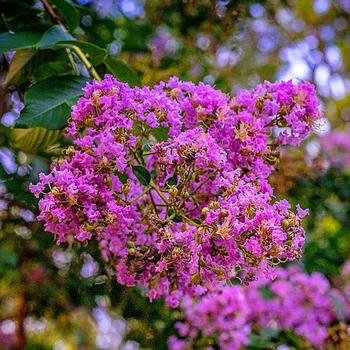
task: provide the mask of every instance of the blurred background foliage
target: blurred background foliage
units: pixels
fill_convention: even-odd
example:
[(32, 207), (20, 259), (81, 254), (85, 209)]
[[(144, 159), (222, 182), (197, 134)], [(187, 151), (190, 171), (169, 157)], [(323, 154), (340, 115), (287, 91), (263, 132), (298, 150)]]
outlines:
[[(69, 144), (62, 131), (69, 117), (70, 107), (74, 104), (87, 80), (110, 73), (132, 85), (153, 85), (174, 75), (196, 82), (203, 81), (232, 94), (241, 88), (249, 88), (264, 80), (287, 79), (293, 78), (313, 81), (316, 85), (328, 122), (321, 126), (320, 135), (306, 142), (303, 149), (283, 154), (279, 169), (271, 178), (279, 194), (310, 209), (311, 215), (304, 221), (308, 235), (303, 262), (307, 271), (321, 271), (331, 279), (337, 278), (340, 266), (350, 257), (350, 173), (348, 163), (335, 166), (331, 158), (323, 159), (320, 137), (333, 129), (343, 130), (350, 121), (350, 2), (346, 0), (234, 0), (211, 1), (141, 0), (18, 0), (0, 0), (0, 180), (0, 349), (125, 349), (165, 349), (167, 336), (173, 332), (173, 323), (180, 317), (179, 310), (169, 310), (160, 302), (148, 303), (141, 288), (128, 289), (118, 286), (110, 277), (109, 267), (103, 265), (97, 249), (67, 245), (62, 247), (55, 246), (52, 236), (45, 233), (35, 219), (37, 203), (27, 189), (29, 182), (36, 181), (39, 172), (48, 170), (50, 162)], [(344, 156), (350, 158), (350, 146)], [(276, 344), (289, 341), (277, 339)]]

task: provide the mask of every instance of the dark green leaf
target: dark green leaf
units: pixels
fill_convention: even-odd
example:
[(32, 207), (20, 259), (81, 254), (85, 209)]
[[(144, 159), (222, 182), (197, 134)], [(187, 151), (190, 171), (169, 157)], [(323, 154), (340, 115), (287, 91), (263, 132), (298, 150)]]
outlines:
[(4, 169), (2, 164), (0, 164), (0, 180), (3, 181), (7, 181), (9, 177), (9, 174), (4, 170), (6, 169)]
[(178, 178), (178, 174), (175, 172), (171, 177), (167, 179), (166, 184), (169, 186), (173, 186), (177, 185)]
[(71, 75), (72, 73), (72, 67), (69, 67), (67, 61), (53, 61), (40, 65), (37, 69), (34, 76), (37, 81), (42, 80), (49, 78), (53, 76), (58, 76)]
[(163, 142), (167, 140), (168, 139), (168, 135), (169, 129), (165, 127), (161, 126), (155, 129), (152, 129), (151, 134), (155, 137), (158, 142)]
[(169, 209), (168, 214), (168, 216), (172, 218), (172, 221), (177, 222), (181, 222), (184, 220), (181, 218), (182, 217), (176, 214), (175, 216), (174, 213), (172, 209)]
[(79, 14), (75, 7), (70, 3), (65, 0), (50, 0), (50, 3), (54, 5), (57, 9), (61, 18), (62, 18), (64, 23), (68, 26), (68, 28), (72, 31), (79, 25), (80, 17), (79, 19)]
[(281, 332), (281, 329), (277, 328), (268, 327), (261, 330), (260, 333), (263, 339), (268, 339), (277, 338)]
[(37, 83), (26, 92), (24, 97), (25, 103), (25, 107), (16, 123), (17, 126), (26, 128), (40, 126), (49, 129), (60, 129), (64, 127), (70, 114), (71, 106), (82, 93), (82, 88), (86, 85), (87, 79), (82, 77), (72, 76), (66, 76), (62, 77), (53, 77)]
[(273, 348), (273, 347), (275, 344), (270, 340), (263, 339), (263, 338), (253, 333), (252, 332), (249, 336), (249, 344), (247, 348), (253, 350), (261, 349), (265, 349), (265, 350)]
[(154, 170), (152, 170), (150, 174), (151, 175), (151, 179), (156, 179), (157, 175), (156, 171)]
[(7, 32), (9, 33), (4, 33), (0, 34), (0, 53), (11, 51), (16, 51), (24, 49), (34, 48), (41, 38), (43, 34), (35, 32), (23, 32), (13, 33)]
[(124, 184), (126, 184), (128, 180), (128, 176), (124, 173), (117, 172), (117, 175), (120, 181)]
[(44, 49), (51, 48), (57, 43), (61, 41), (74, 40), (74, 38), (59, 25), (55, 25), (46, 31), (43, 35), (42, 39), (36, 45), (37, 49)]
[(263, 298), (263, 299), (268, 300), (272, 299), (276, 296), (268, 286), (263, 286), (259, 288), (259, 290)]
[(123, 51), (136, 52), (145, 51), (149, 50), (148, 43), (149, 39), (153, 34), (154, 29), (151, 24), (147, 21), (137, 21), (125, 20), (125, 37), (123, 45)]
[(145, 186), (147, 186), (149, 185), (151, 180), (151, 176), (147, 169), (146, 168), (142, 166), (137, 165), (132, 167), (133, 171), (133, 172), (136, 177), (141, 184)]
[(126, 63), (124, 61), (111, 56), (106, 56), (104, 62), (108, 70), (108, 72), (112, 74), (120, 80), (120, 81), (128, 83), (131, 86), (141, 85), (141, 82), (136, 72)]
[(143, 144), (142, 151), (145, 152), (149, 152), (151, 149), (149, 143), (150, 142), (146, 139), (143, 140)]

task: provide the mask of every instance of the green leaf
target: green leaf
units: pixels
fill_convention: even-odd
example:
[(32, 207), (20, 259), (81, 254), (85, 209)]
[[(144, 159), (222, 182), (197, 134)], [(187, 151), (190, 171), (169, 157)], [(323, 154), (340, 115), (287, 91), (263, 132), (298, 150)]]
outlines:
[(178, 174), (175, 172), (171, 177), (167, 179), (166, 184), (169, 186), (173, 186), (177, 185), (178, 178)]
[(51, 48), (57, 43), (61, 41), (74, 40), (74, 38), (68, 33), (59, 25), (55, 25), (47, 30), (43, 35), (40, 41), (36, 44), (37, 49), (44, 49)]
[(126, 63), (122, 60), (111, 56), (106, 56), (104, 62), (107, 68), (109, 73), (113, 74), (115, 76), (121, 81), (128, 83), (131, 86), (141, 85), (141, 82), (136, 72)]
[(168, 138), (168, 136), (169, 128), (164, 127), (162, 126), (158, 126), (160, 127), (151, 130), (151, 134), (155, 137), (158, 142), (163, 142), (167, 140)]
[(270, 340), (264, 339), (260, 336), (257, 335), (253, 333), (252, 332), (249, 336), (249, 344), (247, 348), (253, 350), (261, 349), (265, 349), (265, 350), (273, 348), (275, 344)]
[(41, 65), (38, 67), (34, 75), (35, 79), (35, 80), (39, 81), (40, 80), (44, 80), (53, 76), (59, 76), (70, 75), (74, 72), (72, 72), (72, 67), (69, 66), (67, 61), (53, 61)]
[(62, 48), (71, 48), (74, 46), (81, 48), (91, 61), (94, 65), (98, 65), (102, 63), (106, 57), (107, 51), (104, 49), (94, 44), (88, 42), (82, 41), (77, 40), (63, 29), (60, 25), (55, 25), (45, 32), (41, 40), (37, 45), (37, 49), (44, 49), (51, 48), (49, 49)]
[(35, 50), (30, 49), (27, 49), (16, 52), (10, 64), (6, 78), (3, 84), (6, 86), (7, 85), (14, 82), (15, 81), (17, 76), (22, 72), (24, 72), (24, 68), (27, 64), (33, 57), (35, 54)]
[(147, 169), (146, 168), (142, 166), (136, 165), (137, 166), (133, 166), (132, 169), (134, 174), (138, 180), (142, 185), (147, 186), (149, 185), (151, 180), (151, 176)]
[(25, 106), (15, 126), (26, 128), (35, 127), (44, 127), (48, 129), (60, 129), (64, 127), (70, 114), (71, 107), (82, 93), (82, 88), (86, 85), (87, 79), (82, 77), (72, 76), (65, 76), (61, 77), (53, 77), (39, 82), (26, 91), (24, 98)]
[(60, 17), (62, 17), (63, 20), (71, 31), (72, 31), (78, 26), (80, 21), (79, 14), (75, 7), (70, 3), (65, 0), (50, 0), (50, 3), (54, 5), (57, 9), (59, 13)]
[(128, 177), (125, 173), (117, 172), (117, 175), (120, 181), (124, 184), (126, 184), (128, 180)]
[(259, 290), (263, 298), (263, 299), (268, 300), (272, 299), (276, 296), (268, 286), (264, 286), (264, 285), (260, 287)]
[(4, 169), (2, 164), (0, 164), (0, 181), (5, 181), (6, 183), (7, 179), (8, 181), (9, 175), (5, 170), (6, 169)]
[(48, 150), (51, 146), (57, 144), (62, 136), (62, 131), (58, 130), (50, 130), (40, 127), (35, 128), (25, 129), (19, 129), (17, 128), (11, 129), (10, 136), (10, 146), (15, 149), (18, 149), (27, 153), (37, 153)]
[(71, 48), (72, 46), (76, 46), (82, 49), (87, 55), (93, 65), (97, 65), (101, 64), (104, 60), (107, 53), (108, 52), (104, 49), (98, 46), (91, 43), (77, 40), (68, 40), (64, 41), (56, 42), (55, 46), (60, 48), (62, 47), (66, 47)]
[(13, 33), (7, 32), (9, 33), (4, 33), (0, 34), (0, 54), (10, 51), (16, 51), (24, 49), (34, 48), (41, 38), (43, 34), (35, 32), (23, 32)]

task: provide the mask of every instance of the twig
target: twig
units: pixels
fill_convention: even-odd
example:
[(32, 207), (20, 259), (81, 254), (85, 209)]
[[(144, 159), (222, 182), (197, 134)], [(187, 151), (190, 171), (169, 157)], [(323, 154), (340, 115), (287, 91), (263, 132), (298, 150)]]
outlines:
[(154, 180), (151, 180), (150, 185), (157, 193), (159, 196), (163, 201), (166, 205), (170, 205), (169, 204), (168, 200), (161, 191), (159, 187), (152, 181)]
[(150, 188), (146, 188), (143, 192), (138, 195), (130, 200), (129, 202), (130, 204), (134, 202), (140, 198), (149, 191), (150, 191)]
[(93, 78), (97, 80), (101, 80), (100, 76), (99, 75), (95, 69), (93, 65), (87, 58), (83, 51), (78, 47), (73, 45), (73, 47), (72, 45), (74, 51), (88, 70), (90, 74)]
[(186, 216), (182, 214), (180, 214), (180, 216), (183, 220), (189, 224), (194, 226), (196, 227), (200, 227), (200, 225), (191, 219)]
[(78, 76), (78, 72), (79, 74), (75, 61), (74, 63), (74, 59), (71, 51), (69, 48), (66, 48), (67, 55), (74, 71)]

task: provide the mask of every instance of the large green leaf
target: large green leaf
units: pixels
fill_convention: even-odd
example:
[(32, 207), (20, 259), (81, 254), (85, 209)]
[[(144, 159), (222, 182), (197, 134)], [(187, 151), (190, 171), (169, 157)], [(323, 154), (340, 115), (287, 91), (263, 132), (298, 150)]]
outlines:
[(27, 64), (33, 57), (35, 54), (35, 50), (30, 49), (27, 49), (23, 50), (17, 51), (11, 62), (4, 83), (4, 85), (7, 85), (11, 83), (15, 82), (17, 76), (23, 72), (25, 71), (24, 68)]
[(58, 61), (53, 61), (46, 63), (41, 64), (36, 70), (34, 74), (35, 80), (38, 81), (44, 80), (54, 76), (58, 76), (71, 75), (73, 74), (72, 67), (68, 65), (68, 62), (64, 60), (56, 60)]
[(24, 129), (15, 128), (11, 129), (10, 136), (10, 146), (15, 149), (23, 151), (27, 153), (39, 153), (43, 151), (48, 151), (53, 145), (57, 145), (62, 136), (62, 130), (49, 130), (45, 128), (37, 127), (36, 128)]
[(131, 86), (134, 86), (142, 84), (136, 72), (126, 63), (122, 60), (112, 56), (106, 56), (104, 62), (110, 74), (111, 73), (121, 81), (126, 82)]
[(82, 93), (82, 88), (86, 85), (87, 79), (82, 77), (72, 76), (65, 76), (61, 77), (53, 77), (37, 83), (26, 92), (24, 98), (25, 106), (15, 126), (26, 128), (40, 126), (49, 129), (60, 129), (64, 127), (70, 114), (71, 107), (74, 102)]
[(37, 49), (44, 49), (51, 48), (57, 43), (61, 41), (74, 40), (74, 38), (59, 25), (55, 25), (47, 30), (43, 35), (40, 41), (36, 44)]
[(101, 64), (104, 60), (107, 53), (108, 52), (104, 49), (98, 46), (91, 43), (77, 40), (69, 40), (65, 41), (56, 42), (55, 47), (61, 48), (62, 47), (66, 47), (70, 48), (74, 46), (76, 46), (82, 49), (87, 55), (90, 60), (91, 60), (92, 64), (97, 65)]
[(50, 3), (54, 5), (58, 11), (60, 16), (71, 31), (72, 31), (79, 25), (80, 17), (79, 19), (79, 14), (75, 7), (70, 3), (65, 0), (50, 0)]
[(7, 32), (9, 33), (4, 33), (0, 34), (0, 54), (6, 52), (11, 51), (15, 51), (19, 50), (24, 49), (34, 48), (41, 38), (43, 34), (35, 32), (23, 32), (13, 33)]
[(71, 48), (74, 46), (81, 48), (91, 61), (94, 65), (98, 65), (102, 63), (106, 57), (107, 51), (104, 49), (94, 44), (87, 42), (77, 40), (63, 29), (60, 25), (55, 25), (45, 32), (41, 40), (37, 45), (37, 49), (44, 49), (67, 48)]

